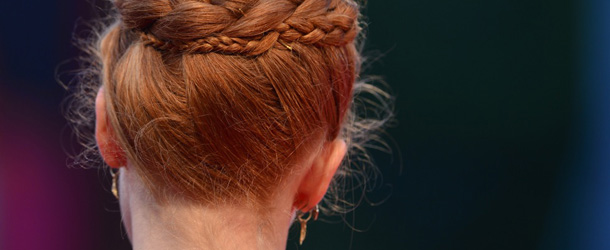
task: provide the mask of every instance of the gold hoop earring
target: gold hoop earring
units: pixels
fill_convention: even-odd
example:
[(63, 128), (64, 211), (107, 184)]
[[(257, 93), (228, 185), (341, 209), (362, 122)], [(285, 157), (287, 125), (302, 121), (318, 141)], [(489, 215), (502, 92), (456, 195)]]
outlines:
[(112, 180), (111, 191), (113, 195), (114, 195), (117, 200), (119, 199), (118, 188), (118, 178), (120, 170), (115, 172), (114, 172), (111, 168), (110, 173), (112, 177)]
[(308, 212), (308, 217), (304, 218), (305, 213), (299, 211), (297, 217), (297, 219), (300, 223), (301, 227), (300, 234), (299, 243), (301, 246), (306, 236), (307, 227), (307, 223), (313, 216), (314, 221), (317, 220), (319, 213), (319, 207), (317, 204), (314, 209), (312, 211)]

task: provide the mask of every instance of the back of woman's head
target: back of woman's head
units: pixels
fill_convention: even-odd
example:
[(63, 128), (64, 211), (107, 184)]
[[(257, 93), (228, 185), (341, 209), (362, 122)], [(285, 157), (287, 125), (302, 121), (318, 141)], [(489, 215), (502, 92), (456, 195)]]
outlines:
[(102, 67), (101, 72), (109, 124), (113, 128), (115, 140), (147, 186), (158, 199), (165, 199), (167, 194), (202, 203), (227, 201), (264, 202), (283, 179), (289, 175), (300, 158), (327, 142), (343, 136), (350, 107), (361, 60), (354, 42), (360, 30), (358, 5), (350, 0), (117, 0), (113, 2), (118, 12), (116, 20), (102, 33), (96, 48)]

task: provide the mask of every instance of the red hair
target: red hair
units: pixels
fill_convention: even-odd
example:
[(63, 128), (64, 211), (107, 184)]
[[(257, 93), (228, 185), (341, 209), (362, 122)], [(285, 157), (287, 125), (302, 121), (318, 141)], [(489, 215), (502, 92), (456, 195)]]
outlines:
[[(164, 199), (167, 192), (185, 199), (203, 203), (229, 201), (265, 202), (283, 177), (293, 171), (294, 163), (309, 150), (343, 135), (350, 142), (350, 133), (343, 133), (353, 120), (346, 118), (352, 104), (354, 87), (362, 63), (354, 41), (360, 31), (358, 5), (350, 0), (116, 0), (115, 6), (119, 14), (117, 19), (103, 32), (95, 49), (102, 67), (101, 78), (105, 92), (109, 119), (118, 143), (147, 186), (158, 199)], [(358, 128), (362, 130), (380, 126), (381, 122)]]

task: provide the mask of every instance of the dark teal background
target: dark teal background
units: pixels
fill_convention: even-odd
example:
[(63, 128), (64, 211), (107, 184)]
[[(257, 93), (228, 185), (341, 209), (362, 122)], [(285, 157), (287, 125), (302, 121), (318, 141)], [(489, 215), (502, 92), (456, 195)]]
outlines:
[(398, 126), (388, 130), (400, 149), (396, 152), (402, 157), (402, 176), (398, 164), (379, 164), (388, 182), (394, 189), (388, 202), (376, 207), (363, 206), (355, 215), (356, 224), (366, 229), (364, 233), (354, 233), (343, 224), (312, 226), (311, 238), (324, 240), (312, 240), (305, 245), (311, 249), (392, 249), (538, 249), (546, 232), (557, 184), (556, 178), (567, 165), (576, 118), (575, 109), (577, 95), (576, 48), (579, 7), (574, 1), (513, 1), (369, 1), (365, 14), (369, 16), (368, 49), (384, 55), (371, 67), (370, 73), (384, 76), (396, 95), (396, 114)]
[[(386, 201), (375, 206), (364, 203), (354, 212), (344, 216), (347, 223), (338, 217), (329, 218), (333, 223), (310, 222), (307, 239), (302, 247), (297, 247), (295, 229), (287, 249), (587, 249), (573, 243), (578, 228), (587, 226), (562, 219), (584, 211), (571, 209), (580, 191), (569, 192), (573, 174), (577, 176), (586, 159), (585, 148), (580, 139), (584, 134), (587, 93), (583, 89), (582, 48), (589, 46), (586, 27), (588, 11), (596, 9), (595, 0), (581, 2), (568, 0), (370, 0), (364, 12), (368, 24), (365, 54), (371, 60), (365, 74), (383, 76), (395, 98), (396, 125), (387, 129), (387, 139), (394, 151), (392, 155), (372, 151), (383, 176), (382, 186), (367, 195), (372, 202)], [(72, 36), (81, 34), (86, 22), (96, 16), (95, 3), (79, 0), (35, 1), (3, 1), (0, 5), (0, 135), (0, 249), (130, 249), (128, 241), (122, 237), (118, 207), (108, 190), (109, 180), (96, 169), (85, 170), (66, 167), (66, 152), (71, 152), (70, 132), (66, 129), (60, 105), (67, 95), (55, 80), (55, 69), (61, 64), (60, 71), (76, 68), (73, 60), (79, 53), (71, 44)]]

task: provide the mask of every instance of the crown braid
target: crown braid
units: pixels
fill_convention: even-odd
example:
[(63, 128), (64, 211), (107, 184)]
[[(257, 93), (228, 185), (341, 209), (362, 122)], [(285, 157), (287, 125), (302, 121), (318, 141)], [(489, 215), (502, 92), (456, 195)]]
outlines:
[(164, 51), (191, 53), (216, 53), (252, 56), (261, 54), (273, 48), (282, 49), (293, 49), (289, 44), (296, 43), (317, 46), (343, 46), (354, 40), (360, 29), (357, 22), (359, 9), (355, 3), (345, 0), (269, 0), (265, 1), (253, 0), (199, 0), (160, 0), (152, 1), (130, 0), (118, 0), (116, 5), (122, 16), (123, 23), (126, 28), (139, 32), (141, 38), (145, 45)]

